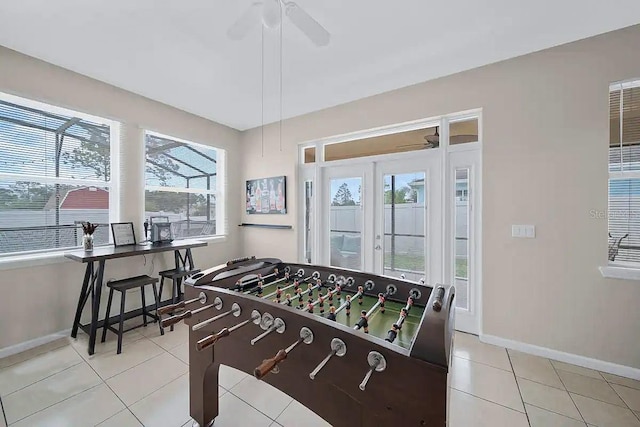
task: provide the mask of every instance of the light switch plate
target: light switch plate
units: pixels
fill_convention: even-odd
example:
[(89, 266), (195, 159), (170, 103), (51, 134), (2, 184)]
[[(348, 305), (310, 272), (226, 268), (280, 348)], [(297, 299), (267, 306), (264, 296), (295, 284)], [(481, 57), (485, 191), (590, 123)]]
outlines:
[(535, 225), (512, 225), (512, 237), (519, 238), (535, 238)]

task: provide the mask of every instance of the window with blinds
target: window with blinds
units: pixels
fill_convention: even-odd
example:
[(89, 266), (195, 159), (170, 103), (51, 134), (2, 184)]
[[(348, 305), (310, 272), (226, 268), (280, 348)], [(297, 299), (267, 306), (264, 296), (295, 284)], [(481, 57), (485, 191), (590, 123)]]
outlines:
[(94, 235), (94, 244), (105, 244), (109, 242), (109, 203), (112, 178), (111, 173), (111, 143), (117, 125), (110, 121), (9, 95), (0, 94), (0, 256), (66, 249), (80, 246), (83, 234), (81, 223), (87, 221), (100, 224)]
[(152, 220), (158, 217), (162, 220), (170, 222), (174, 239), (217, 235), (222, 233), (223, 200), (219, 196), (222, 183), (219, 175), (224, 159), (223, 150), (150, 132), (145, 133), (146, 159), (145, 218)]
[(610, 86), (610, 130), (609, 153), (609, 191), (608, 214), (609, 240), (609, 260), (617, 262), (640, 263), (640, 80), (615, 84)]

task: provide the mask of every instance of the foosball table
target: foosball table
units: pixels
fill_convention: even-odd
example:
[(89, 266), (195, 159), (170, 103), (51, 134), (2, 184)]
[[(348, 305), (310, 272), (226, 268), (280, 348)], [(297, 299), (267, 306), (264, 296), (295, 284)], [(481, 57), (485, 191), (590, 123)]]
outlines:
[(161, 309), (163, 328), (184, 320), (189, 327), (190, 391), (190, 415), (201, 426), (211, 426), (218, 413), (218, 376), (220, 363), (234, 367), (270, 384), (299, 401), (334, 426), (447, 426), (448, 382), (454, 322), (454, 286), (431, 286), (410, 281), (331, 267), (285, 263), (278, 259), (251, 257), (237, 260), (200, 272), (186, 281), (184, 301)]

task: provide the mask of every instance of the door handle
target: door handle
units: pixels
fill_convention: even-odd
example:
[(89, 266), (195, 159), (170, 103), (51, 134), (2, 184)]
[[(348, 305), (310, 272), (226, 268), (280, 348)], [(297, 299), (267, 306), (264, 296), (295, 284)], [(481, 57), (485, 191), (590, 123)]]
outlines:
[(379, 245), (377, 245), (373, 248), (376, 250), (381, 250), (381, 248), (382, 250), (381, 245), (377, 244)]

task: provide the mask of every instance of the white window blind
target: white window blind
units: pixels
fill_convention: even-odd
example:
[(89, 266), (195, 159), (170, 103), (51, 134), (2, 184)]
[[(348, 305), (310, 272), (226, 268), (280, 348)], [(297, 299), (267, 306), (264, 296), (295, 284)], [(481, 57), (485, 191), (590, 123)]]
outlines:
[(112, 133), (117, 125), (112, 122), (91, 116), (0, 93), (0, 256), (70, 248), (79, 246), (82, 238), (81, 222), (87, 221), (100, 224), (94, 235), (95, 244), (104, 244), (109, 242), (109, 193), (111, 186), (111, 149)]
[(150, 132), (145, 133), (146, 161), (145, 214), (147, 219), (157, 216), (169, 217), (175, 239), (222, 234), (221, 220), (223, 211), (220, 197), (221, 178), (218, 174), (223, 160), (222, 150)]
[[(616, 255), (614, 261), (640, 263), (640, 80), (612, 85), (610, 89), (610, 130), (609, 153), (609, 193), (608, 214), (610, 242), (610, 261), (612, 253)], [(619, 247), (617, 252), (612, 250), (611, 245), (618, 245), (619, 241)]]

